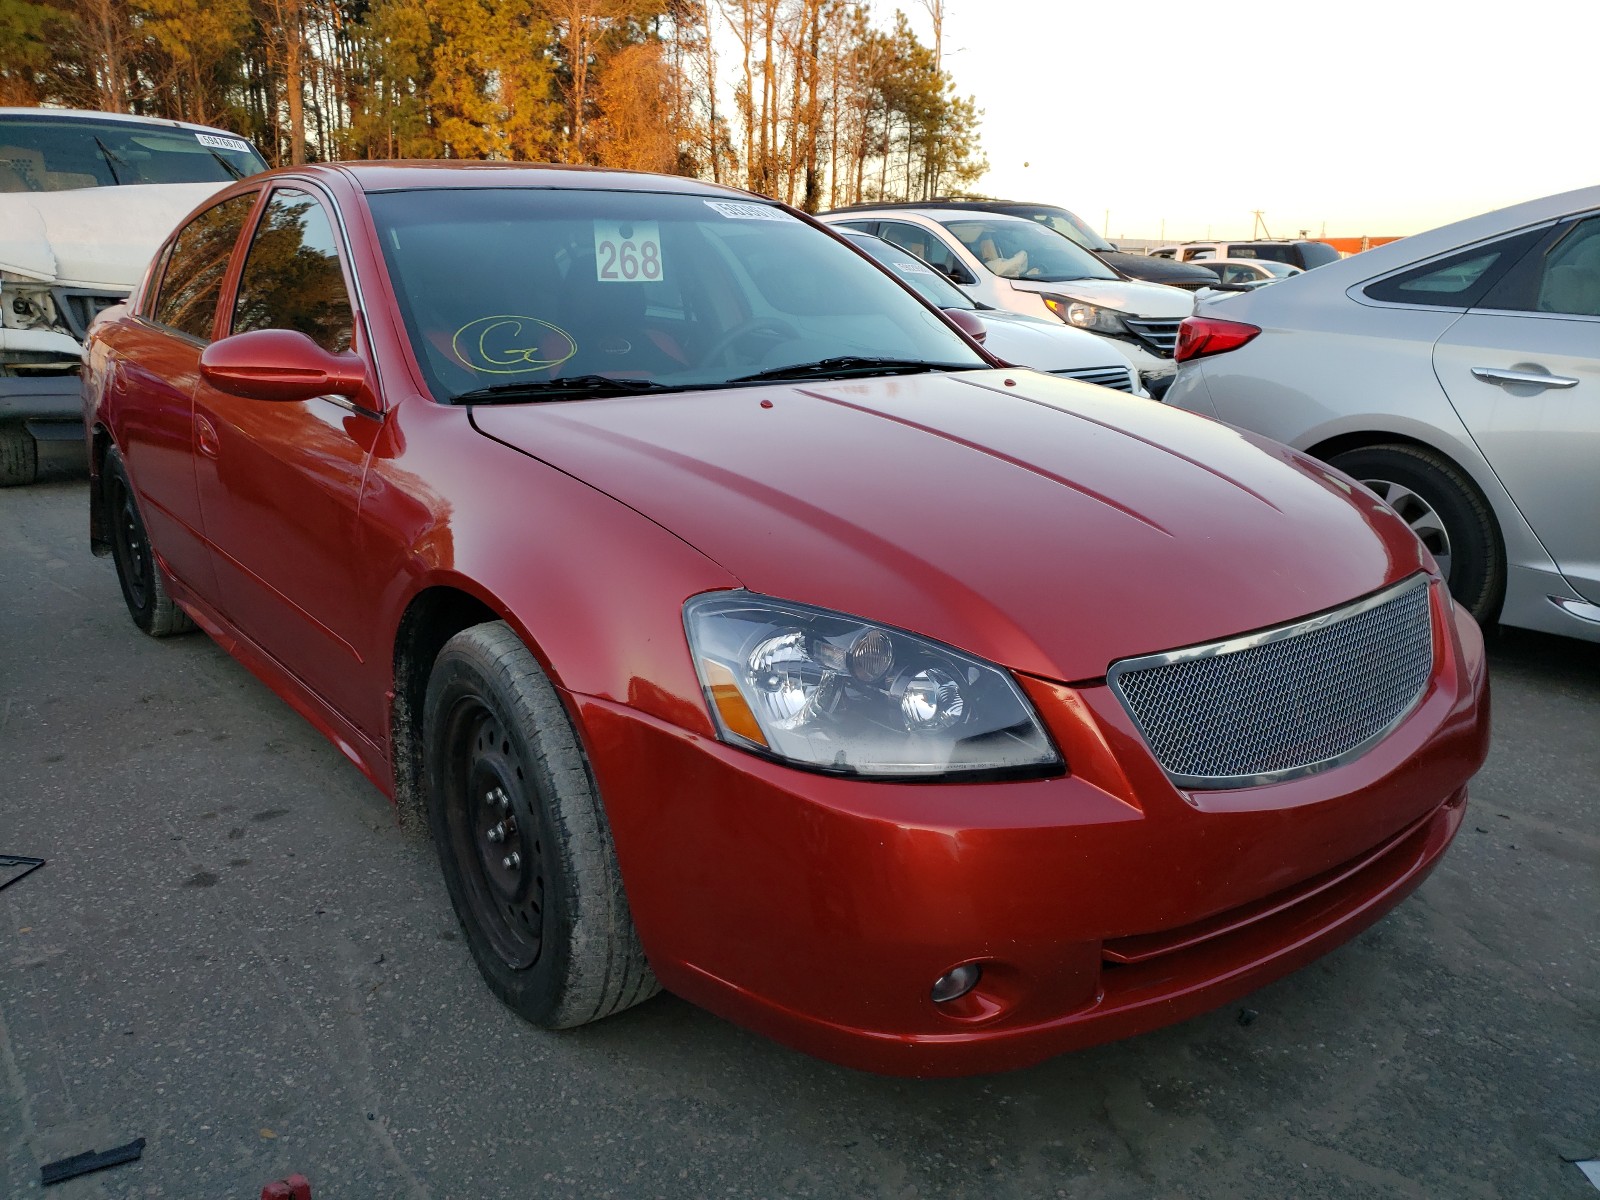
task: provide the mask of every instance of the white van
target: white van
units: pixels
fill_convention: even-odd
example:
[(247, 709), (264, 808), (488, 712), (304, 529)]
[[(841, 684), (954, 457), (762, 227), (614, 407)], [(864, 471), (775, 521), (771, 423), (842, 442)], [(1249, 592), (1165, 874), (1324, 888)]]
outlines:
[(27, 484), (36, 477), (37, 440), (82, 439), (78, 372), (82, 338), (97, 313), (125, 299), (142, 275), (154, 251), (180, 218), (212, 193), (236, 179), (268, 169), (251, 143), (219, 129), (167, 120), (71, 110), (0, 108), (0, 486)]

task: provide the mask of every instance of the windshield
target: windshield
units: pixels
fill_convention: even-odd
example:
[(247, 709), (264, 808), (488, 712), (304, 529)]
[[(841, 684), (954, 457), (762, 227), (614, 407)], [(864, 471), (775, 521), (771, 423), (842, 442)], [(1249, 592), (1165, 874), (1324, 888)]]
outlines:
[(207, 182), (223, 183), (268, 169), (265, 162), (249, 143), (236, 137), (204, 131), (120, 121), (8, 116), (0, 118), (0, 192), (48, 192), (120, 185)]
[(1062, 208), (1052, 207), (1041, 207), (1025, 211), (1015, 210), (1016, 215), (1024, 215), (1068, 238), (1079, 245), (1096, 252), (1114, 252), (1115, 247), (1075, 214)]
[(800, 366), (811, 379), (933, 366), (961, 369), (988, 366), (960, 335), (873, 266), (820, 231), (771, 204), (694, 195), (567, 189), (467, 188), (373, 193), (369, 202), (406, 330), (435, 399), (446, 402), (499, 385), (506, 399), (545, 385), (546, 398), (564, 394), (548, 387), (570, 379), (591, 388), (609, 379), (657, 388), (712, 388)]
[(881, 238), (869, 234), (851, 233), (846, 235), (848, 240), (890, 270), (926, 300), (940, 308), (949, 309), (976, 310), (977, 305), (967, 294), (912, 253)]
[(1032, 280), (1047, 282), (1086, 279), (1114, 280), (1120, 278), (1113, 270), (1077, 244), (1036, 223), (1021, 218), (952, 216), (938, 218), (991, 272), (1004, 278)]

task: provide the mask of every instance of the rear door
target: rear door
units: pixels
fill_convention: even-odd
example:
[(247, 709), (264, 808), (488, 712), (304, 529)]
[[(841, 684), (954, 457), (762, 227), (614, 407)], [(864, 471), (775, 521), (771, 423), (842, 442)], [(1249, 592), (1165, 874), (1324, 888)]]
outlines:
[[(200, 380), (195, 390), (195, 420), (204, 440), (196, 469), (206, 534), (214, 550), (218, 582), (229, 615), (240, 630), (376, 742), (380, 740), (387, 662), (375, 662), (368, 651), (372, 630), (358, 515), (366, 466), (383, 421), (376, 396), (320, 397), (302, 402), (262, 401), (231, 395)], [(336, 224), (323, 200), (308, 187), (279, 185), (271, 191), (247, 246), (226, 331), (234, 334), (267, 328), (298, 330), (332, 353), (350, 350), (357, 339), (355, 317)]]
[(252, 191), (223, 201), (201, 212), (179, 231), (166, 254), (165, 263), (153, 295), (135, 321), (126, 323), (116, 337), (117, 364), (111, 388), (122, 395), (114, 434), (140, 498), (140, 506), (151, 542), (171, 575), (215, 605), (218, 601), (209, 553), (204, 543), (194, 466), (195, 449), (192, 405), (200, 355), (211, 339), (220, 294), (232, 252), (260, 193)]
[(1434, 355), (1435, 370), (1454, 407), (1510, 495), (1570, 583), (1591, 602), (1600, 604), (1600, 214), (1584, 214), (1559, 224), (1437, 342)]

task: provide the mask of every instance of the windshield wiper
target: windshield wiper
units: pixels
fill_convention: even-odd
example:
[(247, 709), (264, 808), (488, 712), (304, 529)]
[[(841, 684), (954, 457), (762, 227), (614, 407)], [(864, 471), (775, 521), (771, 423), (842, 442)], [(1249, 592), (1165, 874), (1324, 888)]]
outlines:
[(844, 355), (770, 369), (729, 379), (728, 384), (865, 375), (893, 375), (945, 371), (980, 369), (986, 364), (949, 363), (889, 358)]
[(569, 398), (574, 396), (595, 397), (671, 391), (679, 389), (645, 380), (618, 378), (595, 374), (589, 374), (548, 379), (508, 382), (488, 386), (457, 394), (452, 399), (452, 404), (478, 404), (502, 402), (535, 401)]
[(211, 155), (229, 174), (235, 181), (244, 177), (243, 172), (229, 162), (218, 153), (214, 148), (208, 147), (208, 150)]
[(115, 184), (119, 186), (123, 184), (123, 180), (117, 169), (119, 162), (124, 166), (129, 165), (112, 151), (107, 146), (98, 135), (94, 135), (93, 140), (106, 159)]

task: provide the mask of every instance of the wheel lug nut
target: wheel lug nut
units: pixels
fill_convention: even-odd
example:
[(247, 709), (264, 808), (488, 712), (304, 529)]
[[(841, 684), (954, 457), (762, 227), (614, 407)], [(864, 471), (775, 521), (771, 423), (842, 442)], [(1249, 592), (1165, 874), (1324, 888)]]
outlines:
[(487, 837), (489, 841), (496, 843), (501, 842), (505, 836), (505, 827), (503, 823), (490, 828), (487, 832)]
[(521, 865), (520, 855), (517, 851), (513, 851), (503, 859), (503, 866), (509, 870), (519, 870)]

